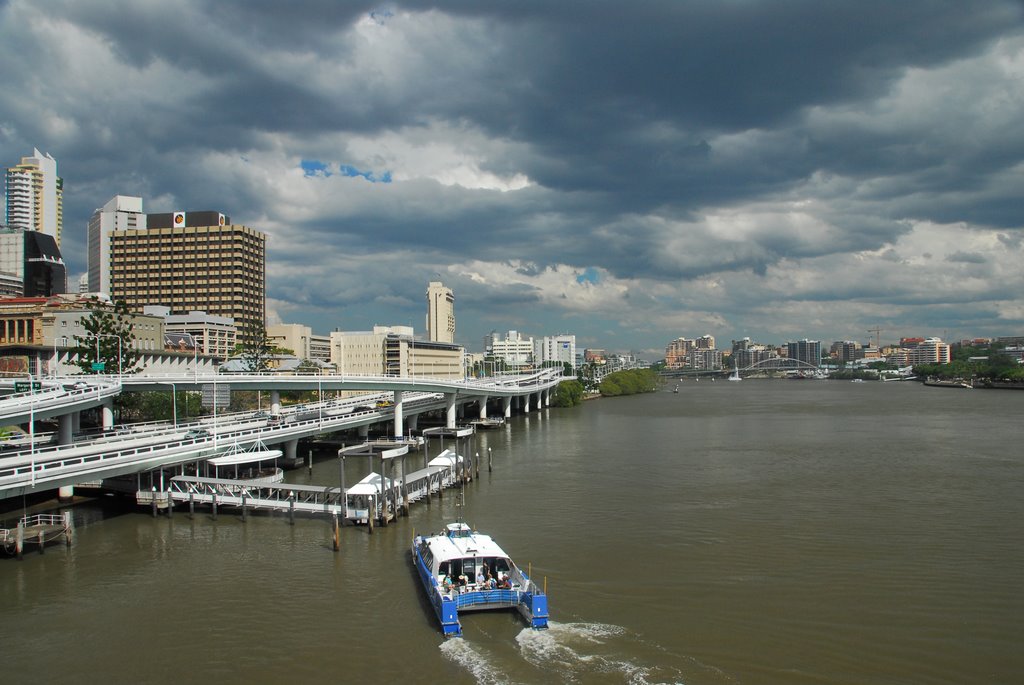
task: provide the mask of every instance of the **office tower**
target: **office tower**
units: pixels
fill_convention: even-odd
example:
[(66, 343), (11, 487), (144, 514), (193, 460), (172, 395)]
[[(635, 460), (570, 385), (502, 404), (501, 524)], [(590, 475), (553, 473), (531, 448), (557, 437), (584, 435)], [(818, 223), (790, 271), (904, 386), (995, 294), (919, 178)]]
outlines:
[(111, 291), (110, 266), (110, 235), (114, 230), (145, 229), (147, 225), (146, 216), (143, 212), (143, 198), (117, 195), (107, 202), (103, 207), (96, 209), (88, 223), (87, 243), (88, 281), (87, 292), (101, 292), (109, 295)]
[(62, 210), (63, 181), (57, 174), (57, 162), (48, 154), (44, 155), (35, 149), (32, 157), (22, 157), (21, 163), (5, 170), (5, 190), (6, 196), (5, 219), (8, 228), (39, 232), (51, 236), (59, 249), (61, 241), (63, 221)]
[(27, 297), (48, 297), (52, 295), (65, 293), (67, 289), (66, 267), (53, 237), (39, 232), (16, 229), (0, 229), (0, 273), (6, 274), (8, 283), (6, 291), (17, 289), (16, 295)]
[(110, 259), (111, 299), (124, 300), (131, 311), (140, 312), (148, 305), (166, 306), (175, 315), (204, 310), (208, 315), (233, 318), (241, 342), (263, 333), (265, 322), (265, 234), (243, 225), (234, 225), (226, 215), (215, 212), (204, 211), (150, 214), (146, 215), (146, 228), (116, 229), (110, 233)]
[(561, 334), (553, 336), (545, 336), (534, 341), (534, 361), (542, 366), (551, 363), (563, 364), (568, 363), (575, 371), (576, 365), (576, 346), (575, 335), (569, 334)]
[(430, 282), (426, 293), (428, 308), (426, 320), (427, 335), (429, 340), (437, 342), (454, 343), (455, 328), (454, 299), (452, 290), (446, 287), (440, 282)]

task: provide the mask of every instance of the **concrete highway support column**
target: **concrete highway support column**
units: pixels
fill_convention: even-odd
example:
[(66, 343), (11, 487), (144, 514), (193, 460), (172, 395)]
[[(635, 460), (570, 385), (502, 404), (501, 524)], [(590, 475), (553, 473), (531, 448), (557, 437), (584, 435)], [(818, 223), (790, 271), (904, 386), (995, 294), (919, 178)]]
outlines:
[(410, 431), (414, 431), (418, 429), (418, 418), (419, 414), (414, 414), (408, 417), (408, 426)]
[(357, 428), (357, 435), (362, 438), (366, 438), (368, 435), (369, 425), (362, 425)]
[(101, 409), (101, 416), (102, 414), (101, 424), (103, 429), (107, 429), (112, 428), (114, 424), (113, 415), (112, 400), (108, 399), (103, 402)]
[[(75, 421), (80, 412), (58, 416), (58, 445), (70, 445), (72, 442), (72, 434)], [(58, 493), (58, 497), (59, 501), (66, 502), (71, 500), (74, 495), (74, 486), (64, 486), (59, 488)], [(104, 419), (106, 415), (104, 412)]]
[(456, 424), (456, 394), (452, 393), (445, 394), (446, 408), (446, 428), (455, 428)]
[(79, 432), (81, 429), (81, 411), (77, 411), (72, 414), (72, 433)]
[(295, 461), (297, 451), (298, 439), (295, 439), (284, 442), (284, 459), (287, 461)]
[(523, 405), (523, 409), (524, 413), (529, 413), (531, 406), (531, 398), (530, 393), (522, 396)]
[(503, 406), (503, 415), (505, 419), (511, 418), (511, 412), (512, 396), (507, 397), (503, 398), (502, 402)]
[(394, 402), (394, 436), (399, 438), (403, 436), (404, 432), (403, 415), (403, 407), (402, 403), (403, 397), (403, 393), (399, 390), (395, 390), (393, 394)]
[(487, 406), (488, 396), (484, 395), (478, 400), (479, 404), (479, 419), (487, 419)]
[(280, 391), (276, 390), (271, 390), (270, 393), (271, 411), (270, 413), (274, 415), (280, 414), (281, 409), (280, 396)]
[(72, 443), (72, 439), (74, 419), (76, 413), (61, 415), (58, 419), (58, 445), (68, 445)]

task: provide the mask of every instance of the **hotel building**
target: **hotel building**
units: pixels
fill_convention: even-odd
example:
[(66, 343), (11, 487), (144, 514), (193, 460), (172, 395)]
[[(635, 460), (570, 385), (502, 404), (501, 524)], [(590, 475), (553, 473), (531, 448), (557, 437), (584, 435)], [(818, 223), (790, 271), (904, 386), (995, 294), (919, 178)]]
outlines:
[(435, 342), (454, 343), (455, 330), (454, 297), (452, 290), (446, 287), (440, 282), (430, 282), (426, 293), (427, 305), (426, 326), (428, 339)]

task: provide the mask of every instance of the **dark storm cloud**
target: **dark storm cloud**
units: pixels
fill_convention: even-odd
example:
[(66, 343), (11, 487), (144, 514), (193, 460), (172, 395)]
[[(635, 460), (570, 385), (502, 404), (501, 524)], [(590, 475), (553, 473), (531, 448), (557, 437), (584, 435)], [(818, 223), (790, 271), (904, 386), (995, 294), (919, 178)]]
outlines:
[[(993, 321), (1021, 323), (1007, 291), (992, 283), (1021, 252), (1019, 197), (1024, 155), (1021, 7), (1018, 3), (670, 1), (340, 3), (329, 0), (217, 2), (54, 2), (0, 2), (0, 150), (7, 165), (37, 147), (57, 156), (65, 183), (66, 252), (72, 273), (84, 271), (84, 225), (91, 211), (117, 193), (143, 196), (148, 210), (217, 209), (270, 234), (268, 296), (283, 317), (302, 316), (322, 330), (380, 313), (419, 322), (424, 283), (437, 276), (458, 287), (456, 301), (489, 328), (531, 313), (541, 334), (560, 327), (566, 316), (580, 323), (579, 333), (619, 328), (672, 339), (686, 326), (755, 325), (758, 294), (786, 302), (848, 302), (849, 317), (883, 317), (877, 305), (907, 306), (900, 314), (931, 325), (921, 306), (988, 300)], [(974, 323), (981, 320), (952, 305), (942, 313)], [(306, 177), (304, 160), (335, 173)]]

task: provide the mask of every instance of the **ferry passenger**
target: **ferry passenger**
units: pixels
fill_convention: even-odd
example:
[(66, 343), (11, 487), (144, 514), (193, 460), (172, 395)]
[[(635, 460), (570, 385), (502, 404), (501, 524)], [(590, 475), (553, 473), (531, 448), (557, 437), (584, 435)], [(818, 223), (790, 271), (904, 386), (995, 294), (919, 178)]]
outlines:
[(481, 565), (477, 572), (476, 579), (477, 584), (483, 586), (486, 581), (486, 565)]
[(488, 572), (486, 581), (488, 589), (494, 589), (497, 587), (497, 583), (494, 577)]

